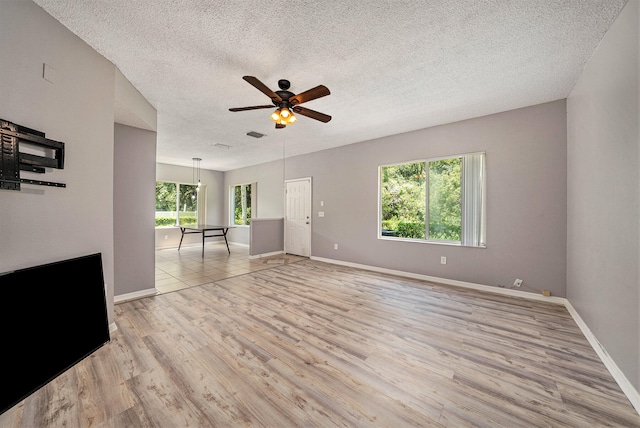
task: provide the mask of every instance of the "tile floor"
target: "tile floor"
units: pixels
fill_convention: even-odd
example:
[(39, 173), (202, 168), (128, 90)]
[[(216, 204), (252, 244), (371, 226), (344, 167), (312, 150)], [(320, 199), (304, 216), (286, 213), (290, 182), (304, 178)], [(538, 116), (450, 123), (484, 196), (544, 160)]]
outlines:
[(155, 287), (160, 294), (213, 282), (227, 278), (273, 267), (278, 265), (296, 262), (307, 258), (288, 254), (280, 254), (266, 257), (250, 259), (248, 247), (230, 243), (230, 255), (223, 242), (209, 242), (205, 244), (204, 258), (201, 244), (182, 247), (179, 252), (176, 248), (156, 249), (155, 278)]

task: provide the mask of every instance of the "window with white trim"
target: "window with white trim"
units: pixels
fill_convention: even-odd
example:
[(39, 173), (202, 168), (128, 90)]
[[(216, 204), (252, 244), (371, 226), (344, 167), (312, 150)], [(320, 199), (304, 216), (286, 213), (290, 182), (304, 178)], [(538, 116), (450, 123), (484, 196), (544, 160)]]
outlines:
[(255, 204), (256, 192), (256, 183), (248, 183), (246, 184), (232, 185), (229, 192), (230, 200), (230, 216), (230, 225), (249, 225), (252, 217), (256, 216)]
[(481, 152), (442, 158), (415, 161), (379, 167), (379, 238), (399, 240), (421, 241), (454, 244), (466, 246), (485, 247), (485, 153)]
[(198, 207), (201, 202), (197, 185), (171, 182), (156, 181), (156, 210), (155, 215), (156, 227), (180, 225), (193, 225), (198, 224)]

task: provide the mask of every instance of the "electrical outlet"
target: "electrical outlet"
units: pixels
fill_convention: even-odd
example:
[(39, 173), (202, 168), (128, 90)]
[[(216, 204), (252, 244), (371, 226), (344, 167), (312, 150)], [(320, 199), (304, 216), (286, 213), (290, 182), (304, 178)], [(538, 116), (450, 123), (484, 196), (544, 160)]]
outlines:
[(336, 242), (334, 245), (334, 250), (338, 250), (338, 245)]
[(445, 256), (441, 256), (441, 260), (440, 263), (444, 265), (445, 264), (447, 263), (447, 258)]
[(516, 279), (514, 282), (514, 287), (521, 287), (521, 286), (523, 282), (523, 280), (521, 279)]
[(168, 239), (168, 235), (165, 234), (164, 237), (165, 241), (166, 240)]

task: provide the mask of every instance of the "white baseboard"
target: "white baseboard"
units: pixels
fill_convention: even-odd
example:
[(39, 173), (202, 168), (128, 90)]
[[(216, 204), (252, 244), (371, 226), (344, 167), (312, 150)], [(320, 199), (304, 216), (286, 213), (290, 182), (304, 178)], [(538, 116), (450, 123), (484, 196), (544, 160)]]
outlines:
[(461, 287), (505, 295), (515, 296), (532, 300), (549, 302), (564, 305), (592, 347), (638, 413), (640, 414), (640, 394), (634, 387), (607, 352), (566, 297), (547, 296), (516, 290), (436, 277), (360, 264), (319, 257), (311, 256), (311, 259), (323, 262), (405, 277)]
[(117, 326), (115, 322), (109, 324), (109, 332), (112, 333), (116, 331), (117, 330)]
[(240, 242), (228, 241), (229, 245), (233, 245), (232, 244), (237, 246), (249, 248), (249, 244), (241, 243)]
[(272, 256), (275, 255), (284, 254), (284, 251), (274, 251), (276, 252), (264, 253), (255, 255), (251, 255), (250, 254), (249, 259), (254, 259)]
[(156, 288), (150, 288), (152, 289), (141, 290), (136, 292), (124, 294), (122, 295), (114, 296), (114, 304), (116, 304), (131, 300), (152, 296), (157, 294)]
[(604, 347), (599, 341), (569, 301), (567, 299), (565, 306), (597, 354), (622, 390), (638, 413), (640, 414), (640, 394), (633, 386), (610, 356)]
[(324, 262), (352, 267), (394, 275), (433, 282), (489, 292), (498, 294), (507, 295), (548, 302), (564, 305), (567, 299), (554, 296), (544, 296), (540, 294), (536, 294), (517, 290), (461, 281), (402, 271), (342, 261), (312, 256), (311, 259)]

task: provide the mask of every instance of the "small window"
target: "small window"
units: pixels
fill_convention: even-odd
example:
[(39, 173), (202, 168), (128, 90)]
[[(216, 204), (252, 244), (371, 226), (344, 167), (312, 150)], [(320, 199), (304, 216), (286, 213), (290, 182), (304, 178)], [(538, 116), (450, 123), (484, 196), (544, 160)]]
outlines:
[(234, 185), (230, 187), (230, 220), (231, 225), (250, 225), (251, 218), (255, 215), (255, 195), (256, 183)]
[(156, 222), (156, 227), (179, 225), (193, 225), (198, 224), (198, 189), (197, 185), (158, 181), (156, 184), (156, 212), (155, 216)]
[(447, 243), (468, 246), (485, 246), (484, 169), (484, 153), (474, 153), (447, 158), (410, 162), (379, 167), (380, 183), (380, 223), (379, 237), (383, 238)]

